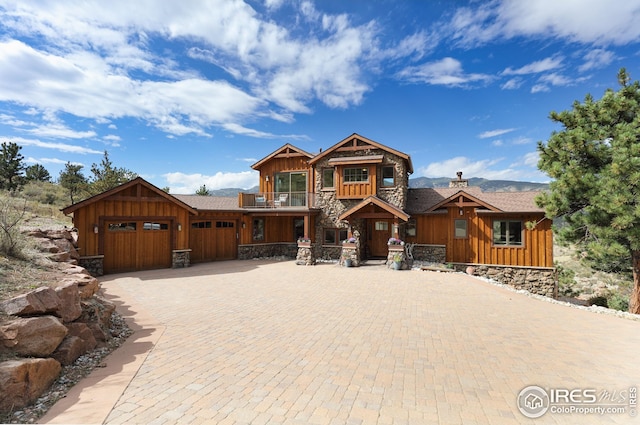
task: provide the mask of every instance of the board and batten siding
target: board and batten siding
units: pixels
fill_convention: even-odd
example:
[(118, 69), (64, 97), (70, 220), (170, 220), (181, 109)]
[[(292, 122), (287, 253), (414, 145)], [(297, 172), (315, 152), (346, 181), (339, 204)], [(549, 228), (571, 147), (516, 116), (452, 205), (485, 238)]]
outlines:
[[(455, 262), (485, 264), (496, 264), (518, 266), (545, 267), (553, 267), (553, 245), (551, 225), (551, 220), (540, 220), (544, 217), (540, 214), (476, 214), (473, 208), (464, 208), (461, 216), (458, 208), (448, 208), (446, 213), (425, 214), (412, 216), (416, 219), (416, 237), (408, 237), (406, 242), (424, 244), (447, 245), (446, 256), (447, 262)], [(500, 246), (492, 244), (493, 220), (518, 220), (523, 222), (523, 246)], [(454, 224), (457, 219), (467, 219), (468, 238), (455, 238)], [(534, 229), (526, 229), (525, 222), (533, 222), (537, 223)]]
[[(75, 211), (73, 221), (81, 236), (78, 241), (80, 255), (84, 256), (101, 255), (99, 243), (100, 237), (105, 231), (105, 221), (148, 221), (155, 220), (159, 221), (166, 220), (171, 223), (172, 241), (172, 249), (187, 249), (189, 242), (188, 238), (189, 212), (175, 204), (160, 197), (136, 200), (129, 199), (125, 196), (114, 196), (115, 199), (107, 198), (88, 205)], [(182, 231), (177, 231), (178, 223), (182, 226)], [(98, 226), (98, 234), (94, 233), (94, 226)]]

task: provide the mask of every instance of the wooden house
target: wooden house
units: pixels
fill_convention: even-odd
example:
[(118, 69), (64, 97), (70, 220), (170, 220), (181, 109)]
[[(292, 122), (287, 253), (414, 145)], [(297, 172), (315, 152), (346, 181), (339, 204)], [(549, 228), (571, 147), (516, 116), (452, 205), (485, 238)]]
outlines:
[(551, 222), (544, 217), (544, 211), (534, 204), (535, 192), (486, 193), (467, 185), (461, 174), (445, 189), (409, 189), (409, 177), (414, 167), (409, 155), (357, 134), (353, 134), (325, 150), (313, 155), (287, 143), (251, 166), (259, 173), (259, 193), (239, 193), (237, 199), (190, 195), (169, 195), (141, 178), (63, 209), (65, 214), (71, 214), (79, 233), (79, 245), (82, 261), (95, 274), (121, 272), (154, 268), (186, 266), (195, 262), (263, 257), (296, 257), (299, 253), (297, 241), (302, 239), (314, 258), (336, 259), (340, 257), (344, 239), (354, 237), (358, 259), (387, 258), (389, 237), (406, 241), (415, 260), (469, 264), (545, 268), (553, 267)]

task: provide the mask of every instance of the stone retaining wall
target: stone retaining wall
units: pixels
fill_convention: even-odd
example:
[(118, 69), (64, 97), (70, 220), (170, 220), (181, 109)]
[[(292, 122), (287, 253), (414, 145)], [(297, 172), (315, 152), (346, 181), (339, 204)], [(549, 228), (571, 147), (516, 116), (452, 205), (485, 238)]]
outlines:
[(455, 263), (454, 268), (458, 271), (472, 271), (474, 275), (488, 278), (517, 289), (525, 290), (531, 293), (549, 297), (556, 299), (558, 294), (557, 277), (557, 272), (555, 268), (546, 268), (507, 266), (479, 264), (467, 264)]

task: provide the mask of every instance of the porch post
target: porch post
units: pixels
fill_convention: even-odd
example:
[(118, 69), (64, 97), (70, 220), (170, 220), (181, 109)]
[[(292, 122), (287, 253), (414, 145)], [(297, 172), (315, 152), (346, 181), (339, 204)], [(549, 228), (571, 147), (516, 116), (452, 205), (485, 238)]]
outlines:
[(303, 216), (304, 226), (303, 224), (304, 232), (304, 236), (308, 238), (311, 238), (312, 236), (310, 232), (310, 214), (306, 214), (308, 215)]
[(392, 233), (394, 238), (399, 239), (399, 218), (396, 216), (394, 216), (393, 224), (393, 228)]

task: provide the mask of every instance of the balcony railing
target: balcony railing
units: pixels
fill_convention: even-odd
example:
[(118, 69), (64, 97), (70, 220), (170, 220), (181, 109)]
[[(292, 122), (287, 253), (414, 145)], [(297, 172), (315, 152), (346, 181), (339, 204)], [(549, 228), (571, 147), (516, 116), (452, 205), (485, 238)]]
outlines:
[(238, 193), (239, 198), (238, 200), (240, 208), (310, 208), (314, 203), (314, 194), (306, 192), (266, 192), (264, 193)]

